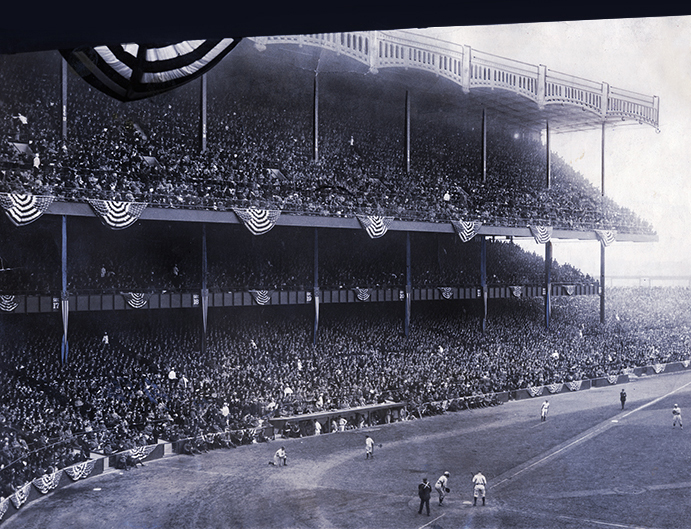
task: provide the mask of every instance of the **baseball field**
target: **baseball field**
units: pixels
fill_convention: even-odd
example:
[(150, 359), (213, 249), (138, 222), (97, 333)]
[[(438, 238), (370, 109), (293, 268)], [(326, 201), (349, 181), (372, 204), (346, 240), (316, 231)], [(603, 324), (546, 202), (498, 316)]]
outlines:
[[(672, 406), (678, 402), (683, 416), (691, 407), (691, 372), (635, 379), (623, 386), (629, 396), (623, 411), (618, 399), (622, 385), (577, 392), (566, 392), (507, 403), (496, 407), (466, 411), (357, 430), (298, 439), (284, 439), (192, 456), (166, 456), (129, 471), (114, 470), (73, 484), (29, 504), (0, 525), (5, 529), (82, 529), (339, 528), (406, 529), (511, 528), (522, 529), (641, 528), (677, 529), (691, 526), (691, 422), (686, 429), (672, 428)], [(418, 514), (417, 486), (425, 476), (433, 483), (448, 470), (450, 492), (441, 507), (433, 490), (430, 516)], [(486, 506), (472, 506), (472, 475), (480, 470), (488, 480)], [(279, 446), (287, 448), (287, 467), (276, 467), (268, 463)], [(365, 437), (368, 433), (375, 440), (374, 459), (365, 459)], [(551, 402), (548, 419), (540, 422), (540, 406), (546, 397)]]

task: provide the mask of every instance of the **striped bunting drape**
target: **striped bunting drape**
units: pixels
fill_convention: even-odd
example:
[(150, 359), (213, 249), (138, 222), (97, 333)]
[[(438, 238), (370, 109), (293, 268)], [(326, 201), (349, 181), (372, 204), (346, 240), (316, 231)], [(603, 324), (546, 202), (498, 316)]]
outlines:
[(582, 380), (577, 380), (579, 381), (571, 381), (566, 383), (566, 385), (570, 391), (576, 391), (580, 390), (582, 384)]
[(7, 312), (12, 312), (18, 307), (19, 303), (15, 301), (15, 295), (0, 295), (0, 310)]
[(441, 292), (443, 298), (446, 299), (451, 299), (453, 296), (453, 289), (450, 287), (438, 287)]
[(523, 287), (521, 286), (510, 286), (511, 291), (513, 296), (516, 297), (521, 297), (523, 292)]
[(370, 297), (370, 290), (367, 288), (363, 288), (355, 287), (354, 290), (356, 294), (357, 299), (361, 301), (367, 301)]
[(132, 308), (137, 309), (143, 308), (148, 302), (148, 301), (152, 294), (142, 293), (124, 292), (126, 293), (121, 293), (127, 302)]
[(72, 466), (64, 469), (66, 474), (74, 481), (88, 477), (94, 469), (95, 463), (94, 461), (87, 461)]
[(549, 392), (553, 394), (556, 393), (560, 392), (564, 384), (560, 383), (552, 383), (547, 386)]
[(8, 217), (16, 226), (24, 226), (29, 224), (36, 220), (45, 213), (55, 199), (55, 197), (49, 196), (38, 196), (27, 194), (18, 194), (0, 193), (0, 204)]
[(109, 201), (94, 199), (87, 199), (88, 202), (106, 225), (113, 229), (124, 229), (135, 223), (139, 218), (147, 205), (145, 203)]
[(234, 213), (240, 218), (249, 231), (254, 235), (261, 235), (270, 231), (274, 226), (280, 214), (280, 210), (265, 210), (254, 208), (243, 209), (241, 208), (233, 208)]
[(469, 221), (457, 220), (459, 221), (452, 220), (451, 223), (454, 229), (460, 238), (464, 243), (472, 240), (479, 231), (482, 225), (482, 221)]
[(191, 40), (174, 43), (142, 45), (136, 43), (67, 49), (59, 51), (65, 59), (84, 80), (101, 91), (123, 102), (139, 100), (169, 91), (198, 77), (212, 68), (239, 43), (241, 39), (224, 38), (222, 39)]
[(616, 230), (601, 230), (595, 229), (595, 233), (599, 241), (601, 242), (602, 246), (607, 247), (613, 244), (616, 240)]
[(572, 296), (575, 292), (575, 286), (573, 285), (564, 285), (563, 287), (566, 294), (570, 296)]
[(55, 472), (50, 474), (46, 474), (40, 477), (33, 480), (34, 485), (42, 494), (46, 494), (57, 487), (63, 474), (63, 470), (59, 470)]
[(616, 383), (618, 379), (618, 375), (616, 374), (612, 375), (606, 375), (606, 378), (609, 384), (616, 384)]
[(531, 397), (534, 397), (542, 395), (544, 387), (545, 386), (541, 386), (539, 387), (529, 387), (527, 388), (528, 392)]
[(393, 220), (393, 217), (371, 216), (362, 216), (358, 215), (357, 218), (361, 225), (367, 232), (370, 238), (379, 238), (386, 234), (389, 227)]
[(9, 498), (0, 498), (0, 519), (1, 521), (8, 508), (9, 504)]
[(550, 241), (552, 234), (553, 228), (550, 226), (528, 226), (537, 244), (544, 244)]
[(130, 449), (124, 452), (125, 454), (130, 456), (136, 460), (141, 460), (147, 457), (154, 449), (157, 445), (148, 445), (146, 446), (141, 446)]
[(658, 374), (665, 370), (665, 364), (655, 364), (652, 366), (656, 374)]
[(266, 290), (249, 290), (254, 299), (257, 304), (261, 305), (265, 305), (269, 303), (271, 299), (270, 291)]
[(16, 509), (19, 509), (27, 500), (29, 495), (30, 489), (32, 483), (28, 482), (17, 489), (10, 497), (10, 498)]

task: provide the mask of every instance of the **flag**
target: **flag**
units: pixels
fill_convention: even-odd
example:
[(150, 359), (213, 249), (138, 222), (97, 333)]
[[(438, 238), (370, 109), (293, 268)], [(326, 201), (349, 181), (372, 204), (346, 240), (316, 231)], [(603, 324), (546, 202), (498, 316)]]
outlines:
[(238, 208), (233, 208), (234, 212), (247, 228), (253, 235), (261, 235), (270, 231), (274, 226), (280, 214), (280, 210), (263, 210), (255, 208), (244, 209)]
[(602, 230), (594, 229), (595, 233), (599, 241), (601, 242), (602, 246), (607, 247), (611, 245), (615, 242), (616, 238), (616, 231), (612, 230)]
[(85, 46), (72, 49), (59, 50), (61, 54), (79, 76), (99, 90), (123, 102), (139, 100), (163, 93), (178, 87), (200, 76), (212, 68), (240, 42), (239, 38), (226, 38), (222, 39), (191, 40), (174, 43), (142, 44), (133, 43), (91, 47)]
[(528, 226), (537, 244), (544, 244), (550, 241), (552, 234), (553, 229), (551, 226), (547, 227), (541, 226)]
[(38, 196), (27, 194), (18, 194), (0, 193), (0, 204), (8, 217), (16, 226), (24, 226), (29, 224), (36, 220), (45, 213), (55, 199), (55, 197), (49, 196)]
[(204, 335), (206, 335), (207, 329), (207, 317), (209, 301), (209, 293), (208, 289), (202, 289), (201, 296), (203, 323)]
[(260, 305), (265, 305), (270, 303), (271, 297), (269, 290), (250, 290), (250, 291), (256, 303)]
[(0, 310), (7, 312), (12, 312), (18, 307), (19, 303), (15, 301), (15, 295), (0, 295)]
[(86, 199), (105, 224), (113, 229), (123, 229), (135, 224), (148, 204), (142, 203), (115, 201), (109, 201), (94, 199)]
[(482, 221), (465, 221), (461, 220), (457, 221), (452, 220), (451, 222), (454, 229), (462, 241), (463, 242), (467, 242), (473, 239), (474, 237), (479, 231), (482, 225)]
[(390, 225), (393, 221), (393, 217), (369, 216), (362, 216), (358, 215), (357, 218), (361, 225), (367, 232), (370, 238), (379, 238), (386, 234)]

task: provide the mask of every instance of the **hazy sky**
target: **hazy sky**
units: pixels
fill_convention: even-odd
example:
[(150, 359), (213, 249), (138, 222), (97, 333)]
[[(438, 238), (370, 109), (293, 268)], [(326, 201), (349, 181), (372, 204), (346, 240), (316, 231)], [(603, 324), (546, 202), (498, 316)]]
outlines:
[[(691, 144), (691, 16), (503, 25), (430, 28), (416, 30), (429, 36), (468, 45), (475, 49), (536, 65), (543, 64), (549, 69), (651, 96), (656, 95), (660, 97), (659, 133), (649, 126), (607, 127), (605, 135), (605, 192), (618, 203), (634, 211), (652, 224), (659, 236), (658, 243), (616, 243), (606, 250), (607, 275), (691, 275), (691, 244), (685, 232), (691, 227)], [(592, 132), (557, 134), (551, 136), (552, 148), (600, 189), (601, 132)], [(599, 244), (595, 242), (554, 242), (554, 258), (561, 263), (569, 262), (590, 274), (600, 276)], [(526, 243), (525, 248), (543, 254), (545, 246)]]

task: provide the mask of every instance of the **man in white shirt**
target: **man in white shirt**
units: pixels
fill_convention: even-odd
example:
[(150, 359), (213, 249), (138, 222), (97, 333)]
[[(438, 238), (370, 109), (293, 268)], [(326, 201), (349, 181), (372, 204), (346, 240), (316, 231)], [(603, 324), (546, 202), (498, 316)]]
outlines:
[(437, 490), (439, 497), (439, 505), (442, 505), (446, 494), (450, 491), (448, 487), (448, 481), (450, 474), (447, 470), (443, 475), (439, 477), (435, 485), (435, 489)]
[(473, 506), (477, 505), (477, 501), (478, 497), (482, 497), (482, 505), (485, 506), (485, 500), (486, 486), (487, 482), (485, 477), (482, 473), (478, 471), (474, 476), (472, 480), (474, 487), (474, 501)]

